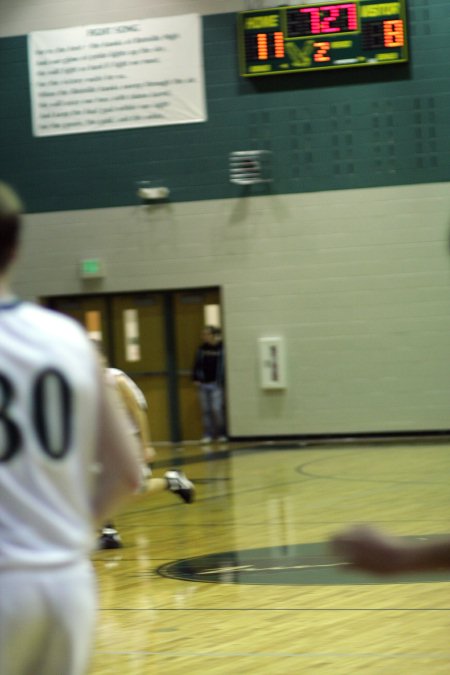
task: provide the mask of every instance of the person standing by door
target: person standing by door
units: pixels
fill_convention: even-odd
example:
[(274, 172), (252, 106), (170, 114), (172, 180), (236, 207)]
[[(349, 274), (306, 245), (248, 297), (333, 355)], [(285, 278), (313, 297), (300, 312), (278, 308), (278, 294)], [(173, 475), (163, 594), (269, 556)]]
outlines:
[(41, 674), (51, 675), (83, 675), (87, 669), (95, 627), (96, 595), (94, 572), (89, 559), (94, 543), (94, 526), (111, 516), (124, 499), (140, 486), (140, 472), (130, 437), (107, 388), (97, 357), (84, 330), (73, 320), (29, 302), (21, 302), (10, 292), (9, 273), (19, 247), (22, 209), (18, 196), (7, 185), (0, 183), (0, 618), (0, 674), (5, 675)]
[(214, 438), (222, 442), (227, 442), (225, 427), (224, 400), (224, 349), (220, 329), (213, 326), (205, 326), (202, 332), (202, 341), (195, 354), (192, 377), (198, 388), (202, 416), (203, 434), (202, 443), (210, 443)]

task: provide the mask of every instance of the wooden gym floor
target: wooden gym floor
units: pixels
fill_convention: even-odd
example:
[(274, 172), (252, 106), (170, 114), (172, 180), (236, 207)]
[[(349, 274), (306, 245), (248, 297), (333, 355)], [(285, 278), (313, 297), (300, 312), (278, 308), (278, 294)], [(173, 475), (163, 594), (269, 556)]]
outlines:
[(389, 582), (344, 571), (330, 555), (325, 543), (329, 536), (351, 522), (372, 522), (402, 536), (426, 537), (450, 532), (450, 442), (411, 444), (296, 447), (259, 446), (252, 449), (240, 447), (160, 449), (154, 475), (161, 475), (167, 466), (181, 465), (197, 485), (198, 497), (194, 505), (184, 505), (171, 493), (136, 498), (116, 520), (125, 545), (120, 551), (102, 551), (93, 555), (100, 588), (99, 623), (90, 675), (143, 675), (148, 673), (176, 675), (295, 674), (421, 674), (450, 673), (450, 575), (396, 579)]

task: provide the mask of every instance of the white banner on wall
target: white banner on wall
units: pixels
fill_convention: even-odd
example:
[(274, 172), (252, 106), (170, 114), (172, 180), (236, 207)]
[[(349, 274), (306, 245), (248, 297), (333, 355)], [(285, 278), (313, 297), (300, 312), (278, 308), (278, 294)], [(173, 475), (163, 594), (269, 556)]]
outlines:
[(188, 15), (30, 33), (28, 37), (28, 50), (33, 128), (34, 136), (49, 136), (139, 127), (201, 122), (207, 120), (203, 67), (201, 16)]

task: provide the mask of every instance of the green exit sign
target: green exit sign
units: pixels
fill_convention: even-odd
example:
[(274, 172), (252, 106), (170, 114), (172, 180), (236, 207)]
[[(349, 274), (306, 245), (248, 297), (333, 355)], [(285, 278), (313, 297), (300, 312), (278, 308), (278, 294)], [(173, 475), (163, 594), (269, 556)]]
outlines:
[(85, 259), (80, 262), (80, 274), (81, 278), (85, 279), (102, 278), (105, 276), (105, 269), (104, 260), (97, 258), (93, 258), (91, 259)]

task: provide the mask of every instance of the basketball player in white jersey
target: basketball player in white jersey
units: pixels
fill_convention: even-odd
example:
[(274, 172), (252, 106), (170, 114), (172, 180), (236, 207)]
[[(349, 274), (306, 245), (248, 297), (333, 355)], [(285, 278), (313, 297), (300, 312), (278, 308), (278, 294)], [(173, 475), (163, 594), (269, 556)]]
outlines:
[[(195, 498), (195, 488), (193, 484), (182, 472), (175, 470), (167, 471), (163, 477), (154, 477), (148, 465), (155, 457), (156, 453), (151, 443), (147, 412), (148, 408), (144, 394), (131, 378), (119, 369), (106, 367), (106, 360), (101, 351), (100, 345), (96, 343), (102, 362), (105, 367), (106, 383), (118, 392), (118, 401), (126, 417), (128, 424), (129, 433), (135, 437), (140, 449), (140, 459), (142, 467), (142, 481), (141, 492), (152, 495), (168, 490), (177, 495), (186, 503), (192, 503)], [(97, 547), (103, 549), (120, 548), (122, 544), (120, 536), (112, 522), (108, 522), (103, 526)]]
[(9, 270), (15, 257), (20, 235), (20, 200), (9, 187), (0, 182), (0, 675), (83, 675), (87, 669), (94, 630), (96, 603), (95, 583), (89, 558), (95, 539), (95, 525), (103, 522), (140, 483), (140, 470), (130, 436), (106, 387), (96, 354), (82, 329), (71, 319), (15, 298), (9, 290)]

